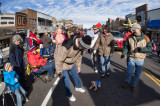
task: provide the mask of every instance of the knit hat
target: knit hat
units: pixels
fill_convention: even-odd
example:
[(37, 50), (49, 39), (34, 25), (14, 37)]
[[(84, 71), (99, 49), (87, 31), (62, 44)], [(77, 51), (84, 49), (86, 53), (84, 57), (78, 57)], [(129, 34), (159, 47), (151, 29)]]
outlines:
[(32, 51), (36, 49), (37, 49), (37, 47), (33, 45), (33, 46), (30, 47), (30, 51)]
[(89, 49), (91, 44), (92, 38), (88, 35), (87, 35), (84, 37), (79, 38), (79, 42), (82, 47), (86, 49)]
[(131, 30), (135, 30), (139, 28), (141, 28), (141, 26), (140, 25), (136, 23), (137, 24), (133, 24), (133, 27), (132, 25)]
[(97, 24), (94, 26), (93, 25), (93, 29), (95, 29), (100, 30), (101, 24), (99, 23)]
[(10, 63), (6, 63), (4, 66), (4, 70), (7, 71), (8, 71), (8, 70), (11, 65)]

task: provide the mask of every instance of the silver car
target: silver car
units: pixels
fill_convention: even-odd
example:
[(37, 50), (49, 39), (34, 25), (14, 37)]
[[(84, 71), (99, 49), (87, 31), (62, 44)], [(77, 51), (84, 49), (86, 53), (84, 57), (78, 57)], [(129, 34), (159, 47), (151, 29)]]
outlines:
[(111, 31), (111, 33), (114, 37), (115, 45), (115, 49), (117, 49), (120, 50), (118, 49), (122, 50), (123, 46), (124, 35), (122, 33), (118, 31)]

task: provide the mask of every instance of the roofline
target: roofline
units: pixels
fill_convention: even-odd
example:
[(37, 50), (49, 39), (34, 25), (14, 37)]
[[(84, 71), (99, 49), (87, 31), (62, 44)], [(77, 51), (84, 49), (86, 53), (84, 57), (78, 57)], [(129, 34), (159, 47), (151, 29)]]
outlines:
[[(157, 9), (148, 10), (147, 13), (151, 11), (157, 10), (160, 9), (160, 8), (155, 8)], [(137, 14), (133, 14), (132, 16), (136, 15)], [(126, 15), (125, 14), (125, 16), (126, 16)]]
[(11, 15), (15, 15), (15, 13), (0, 13), (1, 14), (6, 14)]
[(29, 8), (22, 10), (21, 12), (25, 10), (30, 10), (41, 13), (48, 16), (53, 17), (49, 15), (41, 12), (39, 11), (34, 10)]
[(148, 12), (160, 9), (160, 8), (155, 8), (157, 9), (153, 9), (146, 12)]

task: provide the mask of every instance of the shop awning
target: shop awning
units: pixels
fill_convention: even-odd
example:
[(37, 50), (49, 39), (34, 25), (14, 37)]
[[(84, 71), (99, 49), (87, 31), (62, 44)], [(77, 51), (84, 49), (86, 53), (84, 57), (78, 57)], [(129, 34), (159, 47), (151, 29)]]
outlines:
[(17, 32), (17, 28), (15, 27), (0, 27), (0, 36), (11, 35), (12, 35)]
[(160, 20), (151, 20), (149, 24), (148, 23), (147, 28), (160, 28)]

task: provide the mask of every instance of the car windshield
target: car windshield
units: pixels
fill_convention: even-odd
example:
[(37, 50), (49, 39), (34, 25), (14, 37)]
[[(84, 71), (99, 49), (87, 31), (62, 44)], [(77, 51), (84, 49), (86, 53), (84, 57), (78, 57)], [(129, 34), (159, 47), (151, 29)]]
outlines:
[(114, 37), (123, 37), (123, 34), (119, 32), (111, 32)]

